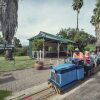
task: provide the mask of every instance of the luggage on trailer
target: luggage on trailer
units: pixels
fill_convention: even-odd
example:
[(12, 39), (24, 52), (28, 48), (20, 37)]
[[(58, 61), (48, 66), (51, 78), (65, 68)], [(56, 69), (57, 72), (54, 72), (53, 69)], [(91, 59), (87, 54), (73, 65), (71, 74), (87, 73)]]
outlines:
[(98, 65), (100, 65), (100, 57), (98, 57), (97, 62)]
[(91, 64), (84, 63), (84, 69), (86, 73), (86, 76), (88, 76), (95, 73), (99, 70), (99, 59), (97, 55), (96, 54), (92, 54), (91, 56), (90, 54), (90, 58)]
[(80, 59), (76, 58), (65, 58), (64, 61), (64, 63), (69, 63), (69, 62), (73, 64), (80, 65), (84, 66), (82, 65), (84, 65), (84, 61)]

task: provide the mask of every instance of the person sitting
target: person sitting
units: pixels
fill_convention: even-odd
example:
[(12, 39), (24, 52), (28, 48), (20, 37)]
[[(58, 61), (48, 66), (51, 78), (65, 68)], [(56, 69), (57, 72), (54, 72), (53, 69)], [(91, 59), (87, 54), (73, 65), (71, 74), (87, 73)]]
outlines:
[(90, 55), (89, 51), (85, 51), (84, 60), (85, 63), (88, 64), (92, 64), (90, 57)]
[(73, 58), (77, 58), (81, 60), (84, 60), (84, 56), (82, 52), (79, 52), (81, 51), (77, 48), (76, 48), (74, 53), (73, 54)]
[(84, 57), (84, 56), (82, 52), (79, 52), (81, 51), (77, 48), (76, 48), (74, 53), (73, 54), (73, 58), (76, 60), (73, 60), (73, 63), (80, 65), (83, 65), (84, 61), (83, 63)]
[(93, 50), (91, 54), (90, 57), (91, 55), (91, 60), (94, 64), (94, 68), (95, 67), (99, 64), (99, 58), (95, 53)]
[(90, 76), (92, 67), (93, 67), (93, 64), (91, 60), (89, 51), (85, 51), (84, 60), (84, 69), (86, 73), (87, 76)]
[(70, 50), (68, 50), (67, 52), (67, 56), (69, 59), (72, 55)]
[(100, 49), (98, 47), (96, 51), (98, 57), (100, 57)]

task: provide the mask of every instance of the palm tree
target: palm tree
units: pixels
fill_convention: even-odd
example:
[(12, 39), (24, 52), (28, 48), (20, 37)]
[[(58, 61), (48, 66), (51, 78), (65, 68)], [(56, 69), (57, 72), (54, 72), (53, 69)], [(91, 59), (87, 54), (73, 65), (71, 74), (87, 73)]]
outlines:
[(76, 31), (78, 32), (79, 31), (78, 24), (78, 17), (81, 7), (82, 9), (83, 4), (83, 0), (73, 0), (73, 4), (72, 7), (73, 5), (73, 10), (76, 10), (77, 12), (77, 26)]
[(91, 21), (89, 22), (91, 22), (94, 27), (95, 25), (95, 31), (97, 39), (97, 45), (99, 45), (100, 47), (100, 0), (97, 0), (96, 7), (93, 11), (93, 16), (91, 17)]
[[(0, 0), (0, 19), (1, 27), (1, 31), (3, 35), (4, 40), (6, 44), (7, 45), (11, 45), (12, 44), (12, 40), (14, 36), (14, 35), (16, 32), (18, 23), (17, 22), (17, 16), (18, 4), (18, 0)], [(13, 58), (12, 54), (12, 50), (10, 48), (8, 51), (7, 49), (5, 55), (6, 59), (10, 59), (9, 60)]]

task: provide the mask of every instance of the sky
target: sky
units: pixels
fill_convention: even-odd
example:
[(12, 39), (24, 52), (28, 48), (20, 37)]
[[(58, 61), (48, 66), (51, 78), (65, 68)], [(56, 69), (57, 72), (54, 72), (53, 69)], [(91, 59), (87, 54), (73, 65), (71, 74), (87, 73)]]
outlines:
[[(16, 33), (15, 36), (16, 37), (19, 39), (20, 39), (22, 45), (28, 45), (29, 43), (28, 39), (36, 35), (41, 31), (42, 31), (56, 35), (60, 30), (62, 28), (76, 28), (76, 11), (73, 10), (72, 6), (73, 0), (19, 0), (18, 18), (18, 28)], [(95, 31), (94, 26), (90, 23), (91, 17), (93, 13), (93, 10), (95, 7), (96, 0), (84, 0), (84, 4), (80, 11), (79, 18), (79, 29), (83, 29), (90, 34), (95, 35)]]

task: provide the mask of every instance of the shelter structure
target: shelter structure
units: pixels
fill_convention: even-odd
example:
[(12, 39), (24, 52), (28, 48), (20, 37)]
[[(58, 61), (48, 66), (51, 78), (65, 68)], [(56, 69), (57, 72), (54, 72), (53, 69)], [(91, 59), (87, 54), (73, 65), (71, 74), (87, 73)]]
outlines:
[[(67, 44), (70, 43), (74, 44), (74, 42), (68, 39), (65, 39), (58, 36), (52, 35), (52, 34), (41, 31), (39, 31), (41, 32), (37, 35), (27, 40), (29, 40), (29, 56), (34, 58), (33, 55), (34, 55), (34, 51), (32, 51), (32, 44), (35, 39), (43, 39), (42, 50), (40, 50), (41, 54), (40, 55), (40, 59), (43, 58), (44, 60), (44, 57), (54, 57), (54, 56), (58, 57), (59, 60), (59, 56), (65, 56), (67, 49)], [(51, 50), (47, 50), (50, 49), (47, 47), (51, 47), (54, 49), (50, 51)]]

